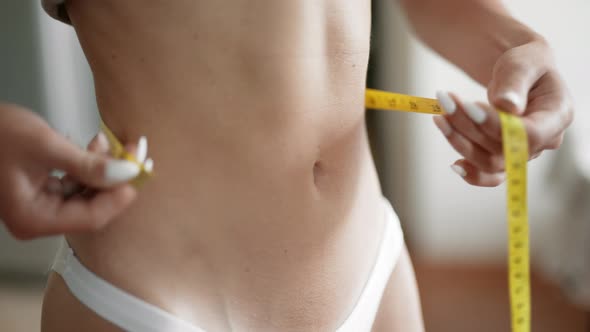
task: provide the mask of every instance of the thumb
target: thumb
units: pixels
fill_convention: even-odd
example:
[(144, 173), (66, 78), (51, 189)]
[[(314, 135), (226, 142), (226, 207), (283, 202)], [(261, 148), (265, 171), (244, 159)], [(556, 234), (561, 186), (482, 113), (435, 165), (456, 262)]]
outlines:
[(140, 172), (140, 167), (136, 163), (126, 160), (114, 159), (110, 158), (101, 151), (86, 151), (74, 144), (58, 133), (55, 132), (47, 138), (51, 141), (45, 146), (49, 147), (44, 152), (51, 163), (51, 167), (63, 170), (71, 177), (84, 185), (97, 188), (105, 188), (114, 186), (131, 180), (137, 176)]
[(535, 64), (535, 59), (526, 58), (520, 55), (526, 52), (519, 52), (517, 47), (504, 54), (496, 63), (493, 69), (492, 78), (488, 86), (488, 97), (490, 104), (501, 110), (514, 114), (524, 114), (528, 99), (528, 92), (544, 73), (543, 67)]

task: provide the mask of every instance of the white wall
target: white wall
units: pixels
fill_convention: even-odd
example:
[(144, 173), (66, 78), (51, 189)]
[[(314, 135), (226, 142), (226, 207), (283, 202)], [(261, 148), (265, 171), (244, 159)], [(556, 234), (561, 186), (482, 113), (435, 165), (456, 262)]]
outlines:
[[(422, 255), (438, 261), (489, 262), (504, 262), (506, 249), (506, 236), (504, 186), (493, 189), (470, 187), (449, 169), (449, 165), (459, 158), (435, 127), (430, 116), (414, 115), (410, 117), (399, 116), (386, 118), (390, 122), (401, 122), (410, 129), (407, 136), (397, 136), (393, 133), (390, 141), (402, 141), (409, 147), (399, 150), (399, 142), (393, 145), (389, 168), (398, 169), (394, 163), (406, 160), (401, 172), (388, 181), (386, 192), (393, 192), (394, 197), (410, 196), (403, 200), (404, 219), (406, 231)], [(578, 135), (589, 135), (590, 117), (586, 112), (590, 107), (590, 94), (586, 93), (587, 81), (590, 76), (590, 39), (586, 34), (590, 29), (590, 0), (564, 0), (557, 3), (547, 0), (523, 0), (506, 2), (516, 16), (547, 37), (555, 49), (559, 65), (572, 88), (579, 110), (576, 126)], [(394, 88), (401, 92), (429, 97), (433, 97), (437, 90), (455, 91), (466, 100), (486, 100), (485, 90), (415, 40), (411, 40), (406, 50), (397, 32), (388, 41), (395, 45), (383, 59), (393, 59), (379, 62), (381, 75), (380, 88)], [(545, 184), (546, 171), (554, 153), (546, 153), (539, 159), (529, 164), (529, 199), (533, 252), (542, 245), (540, 239), (547, 239), (547, 233), (558, 220), (544, 218), (555, 202), (547, 200)], [(386, 20), (398, 19), (394, 6), (385, 3), (377, 14)], [(399, 27), (399, 23), (386, 23), (381, 29), (391, 29)], [(405, 72), (395, 64), (399, 62), (409, 65), (410, 70)], [(579, 151), (590, 151), (590, 145), (578, 144)], [(399, 128), (400, 123), (391, 125), (392, 129)], [(400, 74), (407, 83), (400, 84)]]

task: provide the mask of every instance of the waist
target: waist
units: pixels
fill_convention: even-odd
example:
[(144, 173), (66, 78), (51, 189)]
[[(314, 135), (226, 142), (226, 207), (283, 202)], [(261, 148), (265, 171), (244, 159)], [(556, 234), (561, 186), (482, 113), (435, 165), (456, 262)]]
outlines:
[[(187, 156), (180, 153), (166, 160), (157, 160), (156, 176), (142, 188), (137, 202), (117, 220), (101, 232), (82, 236), (69, 236), (68, 240), (84, 264), (99, 275), (128, 291), (173, 312), (183, 311), (178, 305), (205, 308), (220, 300), (237, 299), (242, 302), (230, 304), (231, 308), (257, 308), (253, 311), (270, 312), (273, 303), (282, 303), (281, 313), (291, 312), (287, 299), (300, 290), (321, 294), (330, 299), (343, 298), (343, 306), (330, 306), (329, 320), (346, 311), (361, 288), (369, 270), (377, 247), (367, 249), (367, 244), (377, 244), (383, 224), (381, 194), (368, 146), (364, 124), (361, 120), (356, 129), (329, 148), (309, 156), (304, 154), (287, 162), (269, 153), (258, 158), (246, 154), (218, 151)], [(315, 303), (303, 307), (315, 310), (324, 307), (320, 299)], [(303, 303), (293, 303), (294, 308), (300, 308)], [(212, 289), (223, 294), (209, 294)], [(258, 309), (258, 304), (271, 307)], [(304, 295), (301, 300), (310, 301)]]
[[(271, 135), (257, 142), (258, 137), (266, 134), (257, 133), (238, 139), (231, 133), (217, 141), (197, 131), (169, 130), (148, 131), (147, 135), (150, 139), (150, 155), (156, 162), (155, 175), (140, 190), (138, 201), (112, 227), (117, 230), (119, 224), (135, 227), (135, 222), (145, 226), (152, 219), (160, 229), (159, 220), (167, 219), (167, 225), (190, 225), (196, 231), (174, 234), (177, 239), (186, 235), (192, 240), (206, 229), (208, 238), (216, 234), (227, 239), (226, 227), (253, 229), (265, 228), (274, 237), (278, 231), (292, 235), (295, 228), (304, 229), (317, 226), (316, 220), (322, 220), (321, 225), (327, 226), (333, 223), (342, 223), (365, 195), (371, 196), (369, 200), (379, 195), (379, 186), (369, 149), (364, 122), (362, 117), (358, 122), (347, 131), (327, 142), (321, 141), (316, 137), (321, 134), (310, 129), (287, 135)], [(178, 229), (169, 229), (173, 233)]]
[[(319, 245), (327, 242), (337, 232), (363, 219), (371, 219), (380, 191), (367, 139), (364, 118), (360, 117), (358, 121), (348, 129), (324, 142), (318, 138), (322, 134), (310, 129), (264, 137), (265, 133), (257, 133), (238, 139), (231, 133), (220, 133), (218, 142), (200, 132), (183, 128), (184, 121), (177, 118), (178, 128), (156, 128), (145, 133), (150, 139), (150, 156), (156, 161), (155, 176), (141, 188), (138, 199), (131, 208), (100, 233), (71, 238), (76, 251), (97, 257), (124, 252), (129, 253), (129, 259), (145, 250), (156, 236), (170, 254), (174, 255), (185, 250), (192, 252), (199, 250), (201, 255), (238, 261), (262, 248), (272, 248), (288, 243), (294, 249), (308, 244)], [(132, 233), (133, 241), (127, 241)]]

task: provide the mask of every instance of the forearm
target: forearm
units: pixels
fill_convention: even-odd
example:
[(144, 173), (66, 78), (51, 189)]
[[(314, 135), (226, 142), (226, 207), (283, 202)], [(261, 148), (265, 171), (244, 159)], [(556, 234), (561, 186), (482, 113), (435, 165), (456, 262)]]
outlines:
[(481, 84), (486, 85), (490, 82), (494, 66), (498, 58), (509, 49), (534, 41), (544, 42), (542, 37), (512, 17), (499, 0), (400, 0), (416, 33), (428, 46), (459, 67)]

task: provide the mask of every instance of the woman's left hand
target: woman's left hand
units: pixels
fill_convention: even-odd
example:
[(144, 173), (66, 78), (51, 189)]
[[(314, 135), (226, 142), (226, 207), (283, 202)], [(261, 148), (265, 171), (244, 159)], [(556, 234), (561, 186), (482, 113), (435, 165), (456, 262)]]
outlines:
[(435, 123), (455, 150), (465, 158), (456, 161), (451, 167), (469, 183), (478, 186), (497, 186), (505, 180), (500, 120), (495, 108), (521, 116), (527, 132), (530, 159), (536, 158), (545, 150), (558, 148), (562, 143), (564, 132), (573, 120), (573, 107), (568, 90), (555, 66), (551, 49), (543, 39), (534, 41), (511, 49), (498, 58), (493, 70), (492, 80), (488, 86), (488, 99), (492, 107), (485, 103), (465, 103), (458, 96), (444, 92), (438, 92), (437, 97), (446, 114), (434, 118)]

